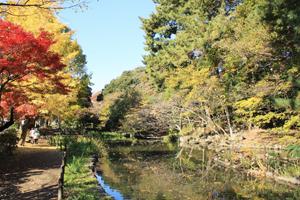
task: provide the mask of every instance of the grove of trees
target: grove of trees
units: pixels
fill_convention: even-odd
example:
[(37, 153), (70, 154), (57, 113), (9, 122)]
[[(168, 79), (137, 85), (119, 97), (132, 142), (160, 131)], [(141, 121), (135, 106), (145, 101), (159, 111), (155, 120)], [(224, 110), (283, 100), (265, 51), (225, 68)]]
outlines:
[[(37, 119), (37, 117), (41, 118), (49, 122), (55, 121), (61, 126), (71, 126), (77, 123), (80, 119), (82, 112), (88, 112), (88, 107), (90, 107), (91, 86), (90, 77), (86, 70), (86, 57), (77, 41), (73, 39), (74, 31), (60, 21), (56, 14), (57, 9), (63, 8), (62, 5), (68, 5), (68, 1), (43, 1), (32, 0), (28, 1), (9, 1), (0, 4), (2, 17), (0, 23), (0, 66), (1, 90), (0, 94), (1, 106), (1, 132), (13, 124), (25, 118)], [(74, 1), (72, 5), (78, 5)]]
[[(300, 126), (300, 59), (300, 33), (300, 2), (295, 0), (219, 0), (215, 1), (203, 0), (155, 0), (156, 10), (149, 18), (141, 19), (145, 33), (147, 54), (143, 57), (146, 68), (141, 68), (124, 74), (106, 86), (103, 92), (103, 99), (101, 113), (103, 126), (112, 128), (142, 132), (178, 132), (182, 134), (197, 133), (201, 134), (214, 133), (232, 134), (241, 130), (255, 128), (268, 129), (284, 131), (299, 130)], [(125, 111), (119, 114), (119, 110)]]

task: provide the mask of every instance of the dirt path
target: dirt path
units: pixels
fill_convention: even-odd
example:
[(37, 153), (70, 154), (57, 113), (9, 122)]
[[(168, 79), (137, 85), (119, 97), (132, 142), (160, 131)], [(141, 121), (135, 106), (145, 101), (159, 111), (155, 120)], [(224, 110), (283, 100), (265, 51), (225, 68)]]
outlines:
[(19, 147), (14, 156), (0, 160), (0, 200), (45, 200), (57, 199), (57, 187), (60, 170), (59, 168), (61, 163), (61, 152), (47, 145), (46, 141), (42, 140), (39, 145), (33, 145), (26, 143), (25, 147)]

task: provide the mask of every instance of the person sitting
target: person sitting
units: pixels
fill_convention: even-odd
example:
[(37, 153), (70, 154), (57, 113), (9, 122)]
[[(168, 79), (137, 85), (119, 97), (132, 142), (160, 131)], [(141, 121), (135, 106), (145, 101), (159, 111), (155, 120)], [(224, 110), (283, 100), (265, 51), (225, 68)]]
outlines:
[(39, 131), (37, 127), (35, 127), (33, 133), (33, 142), (34, 144), (38, 144), (38, 140), (40, 136), (40, 135)]
[(34, 144), (34, 137), (35, 131), (33, 127), (30, 131), (29, 137), (30, 137), (31, 144)]

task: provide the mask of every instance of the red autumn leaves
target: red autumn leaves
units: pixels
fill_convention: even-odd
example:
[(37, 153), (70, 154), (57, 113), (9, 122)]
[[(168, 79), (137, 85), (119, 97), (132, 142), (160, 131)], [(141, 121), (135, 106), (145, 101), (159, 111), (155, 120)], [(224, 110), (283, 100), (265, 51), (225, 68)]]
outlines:
[(0, 114), (2, 118), (7, 116), (9, 108), (14, 106), (17, 116), (20, 117), (27, 115), (35, 115), (37, 108), (32, 104), (26, 94), (30, 89), (22, 84), (31, 79), (34, 79), (42, 82), (46, 80), (52, 82), (50, 83), (54, 86), (55, 92), (66, 92), (67, 90), (61, 82), (61, 78), (56, 74), (63, 69), (65, 65), (62, 63), (59, 55), (50, 51), (49, 49), (54, 42), (49, 34), (43, 31), (37, 38), (31, 33), (24, 31), (21, 27), (0, 19)]

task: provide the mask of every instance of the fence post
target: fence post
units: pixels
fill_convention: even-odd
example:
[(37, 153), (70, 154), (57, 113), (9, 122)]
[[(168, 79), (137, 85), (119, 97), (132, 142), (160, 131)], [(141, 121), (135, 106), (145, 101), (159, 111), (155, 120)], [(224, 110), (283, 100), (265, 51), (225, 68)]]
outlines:
[(63, 195), (64, 179), (65, 168), (66, 162), (66, 148), (65, 151), (64, 150), (63, 155), (61, 167), (61, 171), (59, 179), (58, 188), (58, 200), (62, 200), (63, 199)]

